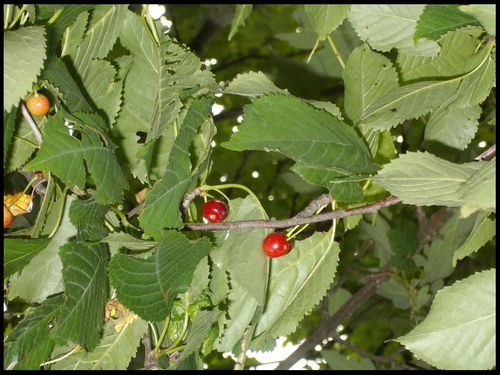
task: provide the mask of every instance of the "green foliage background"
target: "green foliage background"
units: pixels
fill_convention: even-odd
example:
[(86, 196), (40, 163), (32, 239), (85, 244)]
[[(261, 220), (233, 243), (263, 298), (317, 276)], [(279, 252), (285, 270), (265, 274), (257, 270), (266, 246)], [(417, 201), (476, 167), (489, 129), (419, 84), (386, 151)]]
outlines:
[[(4, 237), (4, 339), (4, 368), (33, 369), (72, 350), (77, 343), (82, 349), (48, 367), (55, 369), (143, 369), (145, 348), (139, 339), (152, 327), (166, 334), (160, 348), (168, 352), (156, 365), (171, 369), (233, 369), (235, 362), (223, 352), (239, 354), (241, 338), (253, 334), (252, 350), (272, 350), (276, 336), (297, 343), (309, 337), (367, 282), (366, 276), (387, 266), (392, 277), (342, 325), (350, 342), (370, 357), (335, 339), (324, 344), (324, 351), (307, 354), (323, 369), (388, 369), (398, 365), (446, 369), (490, 369), (494, 363), (495, 243), (495, 160), (477, 162), (475, 158), (494, 143), (496, 111), (494, 9), (486, 5), (321, 5), (249, 5), (166, 5), (166, 17), (173, 22), (167, 35), (161, 23), (141, 16), (141, 6), (73, 5), (26, 5), (28, 20), (22, 27), (16, 23), (4, 35), (4, 195), (24, 190), (26, 179), (19, 172), (46, 171), (46, 198), (35, 196), (33, 213), (18, 216)], [(360, 206), (384, 198), (388, 192), (402, 198), (403, 203), (377, 212), (309, 226), (298, 235), (291, 255), (270, 261), (260, 253), (260, 241), (270, 229), (200, 233), (186, 231), (178, 208), (185, 194), (201, 184), (235, 183), (251, 188), (260, 203), (238, 188), (225, 189), (231, 213), (227, 221), (292, 217), (322, 193), (331, 192), (340, 208)], [(15, 108), (38, 80), (46, 84), (42, 90), (57, 107), (57, 114), (35, 119), (43, 134), (43, 146), (35, 152), (32, 128)], [(102, 320), (104, 305), (112, 296), (138, 316), (118, 332), (114, 320)], [(124, 215), (136, 206), (134, 194), (145, 187), (151, 188), (141, 214), (125, 222)], [(202, 197), (196, 197), (187, 216), (201, 222)], [(21, 8), (5, 4), (6, 25), (14, 21)], [(210, 117), (213, 102), (223, 106), (222, 112)], [(470, 333), (461, 326), (483, 319)], [(469, 353), (457, 363), (454, 348)], [(343, 286), (332, 295), (326, 292), (341, 280)], [(258, 366), (257, 360), (247, 357), (246, 367)], [(445, 342), (438, 328), (448, 324)], [(167, 350), (182, 346), (177, 357)], [(375, 358), (391, 355), (392, 361), (379, 361)], [(82, 197), (75, 186), (87, 189)], [(67, 132), (68, 120), (75, 132)], [(463, 341), (475, 343), (464, 349)]]

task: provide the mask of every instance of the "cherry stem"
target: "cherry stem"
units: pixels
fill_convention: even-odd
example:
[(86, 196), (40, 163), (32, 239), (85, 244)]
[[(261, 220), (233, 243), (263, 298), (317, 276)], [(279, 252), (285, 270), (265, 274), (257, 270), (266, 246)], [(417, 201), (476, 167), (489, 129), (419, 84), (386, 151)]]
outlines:
[[(268, 215), (262, 207), (260, 201), (257, 196), (253, 193), (253, 191), (246, 187), (246, 186), (238, 184), (223, 184), (221, 185), (214, 185), (216, 186), (205, 185), (201, 187), (203, 191), (210, 190), (215, 190), (220, 192), (220, 191), (216, 189), (222, 189), (237, 188), (243, 190), (249, 194), (257, 204), (258, 204), (259, 208), (264, 215)], [(227, 199), (229, 202), (229, 198), (225, 195), (223, 194)]]
[(22, 101), (21, 106), (21, 111), (23, 116), (28, 123), (34, 135), (37, 145), (41, 145), (42, 143), (42, 135), (38, 127), (32, 118), (26, 107), (24, 103)]

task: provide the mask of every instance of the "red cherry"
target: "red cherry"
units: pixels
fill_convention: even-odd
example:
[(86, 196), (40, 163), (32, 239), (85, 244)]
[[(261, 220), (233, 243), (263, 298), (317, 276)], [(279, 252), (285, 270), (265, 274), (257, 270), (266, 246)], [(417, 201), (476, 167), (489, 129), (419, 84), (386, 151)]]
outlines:
[(293, 241), (288, 239), (287, 236), (280, 232), (274, 232), (267, 235), (263, 242), (262, 246), (264, 251), (269, 257), (273, 258), (280, 257), (287, 254), (292, 250), (293, 246)]
[(213, 199), (206, 202), (203, 207), (203, 217), (210, 222), (214, 223), (223, 221), (227, 217), (229, 210), (227, 205), (222, 201), (215, 199)]

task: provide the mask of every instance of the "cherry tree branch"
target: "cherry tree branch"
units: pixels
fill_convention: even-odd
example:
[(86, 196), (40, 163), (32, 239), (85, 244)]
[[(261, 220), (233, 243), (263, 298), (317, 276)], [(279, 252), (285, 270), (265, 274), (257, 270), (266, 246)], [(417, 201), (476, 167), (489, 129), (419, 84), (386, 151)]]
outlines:
[(391, 278), (391, 273), (387, 271), (389, 267), (385, 267), (381, 272), (370, 275), (370, 280), (349, 299), (331, 318), (322, 320), (316, 331), (305, 340), (299, 348), (286, 359), (279, 364), (276, 370), (284, 370), (289, 368), (302, 358), (307, 358), (317, 344), (322, 342), (324, 338), (331, 336), (338, 326), (343, 323), (362, 305), (371, 297), (376, 293), (377, 286)]
[(489, 159), (496, 155), (496, 145), (493, 145), (477, 157), (476, 156), (475, 160), (484, 160)]
[[(325, 213), (307, 217), (300, 217), (300, 213), (290, 219), (278, 220), (254, 220), (216, 223), (185, 223), (185, 227), (192, 230), (210, 231), (217, 230), (242, 229), (251, 228), (283, 228), (292, 227), (298, 225), (314, 223), (332, 220), (355, 215), (375, 212), (382, 208), (394, 205), (401, 202), (400, 198), (391, 195), (391, 196), (365, 206), (348, 209), (341, 209)], [(309, 211), (309, 205), (307, 209)]]
[(332, 198), (330, 194), (323, 194), (314, 200), (310, 202), (308, 206), (303, 210), (296, 215), (295, 214), (295, 218), (301, 218), (310, 217), (319, 209), (324, 206), (328, 204), (332, 201)]

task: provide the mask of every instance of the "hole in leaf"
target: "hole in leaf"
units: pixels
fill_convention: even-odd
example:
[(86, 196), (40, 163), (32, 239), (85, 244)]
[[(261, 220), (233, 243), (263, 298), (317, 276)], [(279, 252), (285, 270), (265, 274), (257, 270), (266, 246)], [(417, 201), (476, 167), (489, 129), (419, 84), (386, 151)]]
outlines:
[(147, 133), (142, 131), (138, 131), (137, 133), (136, 131), (136, 135), (139, 137), (138, 142), (138, 143), (143, 144), (145, 143), (147, 137)]
[(395, 112), (398, 110), (395, 108), (390, 109), (391, 112)]
[(71, 135), (75, 138), (81, 141), (82, 140), (82, 136), (80, 131), (73, 129), (71, 129)]

